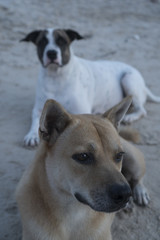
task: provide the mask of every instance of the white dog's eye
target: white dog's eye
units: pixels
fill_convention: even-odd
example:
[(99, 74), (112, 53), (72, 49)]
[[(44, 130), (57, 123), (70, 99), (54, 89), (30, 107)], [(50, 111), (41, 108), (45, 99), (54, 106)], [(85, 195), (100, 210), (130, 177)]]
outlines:
[(57, 45), (62, 46), (66, 44), (67, 43), (65, 39), (61, 37), (58, 37), (56, 41)]
[(94, 163), (94, 157), (92, 153), (80, 153), (78, 154), (73, 154), (72, 157), (74, 160), (82, 164), (88, 165)]
[(118, 163), (123, 160), (123, 155), (124, 157), (125, 152), (120, 152), (116, 154), (116, 159), (115, 159), (117, 163)]

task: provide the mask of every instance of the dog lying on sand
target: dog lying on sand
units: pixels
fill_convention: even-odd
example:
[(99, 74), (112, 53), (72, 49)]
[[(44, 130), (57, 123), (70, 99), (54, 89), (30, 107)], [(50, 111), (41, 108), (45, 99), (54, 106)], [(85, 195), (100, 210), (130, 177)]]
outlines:
[(128, 114), (124, 117), (123, 121), (129, 123), (138, 119), (141, 117), (146, 115), (146, 111), (144, 108), (144, 104), (147, 98), (155, 102), (160, 102), (160, 97), (155, 97), (146, 86), (141, 74), (134, 68), (126, 64), (120, 62), (104, 61), (89, 61), (75, 56), (71, 48), (71, 41), (83, 39), (83, 37), (76, 31), (68, 29), (48, 29), (44, 30), (39, 30), (29, 33), (22, 41), (32, 42), (36, 45), (41, 67), (37, 85), (35, 103), (32, 114), (32, 124), (29, 132), (24, 139), (25, 146), (34, 146), (38, 144), (39, 140), (38, 133), (39, 121), (43, 106), (47, 99), (54, 99), (57, 101), (71, 113), (77, 114), (90, 113), (96, 114), (98, 113), (102, 113), (121, 101), (124, 96), (131, 95), (133, 98), (133, 112)]
[(40, 120), (39, 134), (41, 139), (35, 159), (23, 176), (17, 189), (17, 200), (19, 209), (21, 214), (23, 230), (23, 240), (86, 240), (90, 239), (95, 240), (111, 240), (110, 228), (114, 217), (114, 213), (125, 206), (132, 195), (137, 204), (143, 205), (147, 205), (149, 201), (148, 193), (142, 183), (142, 179), (145, 173), (145, 164), (143, 154), (134, 146), (119, 136), (117, 129), (131, 103), (131, 98), (127, 97), (117, 105), (106, 112), (102, 115), (91, 115), (87, 114), (79, 115), (73, 115), (67, 112), (60, 104), (53, 100), (48, 100), (45, 105)]

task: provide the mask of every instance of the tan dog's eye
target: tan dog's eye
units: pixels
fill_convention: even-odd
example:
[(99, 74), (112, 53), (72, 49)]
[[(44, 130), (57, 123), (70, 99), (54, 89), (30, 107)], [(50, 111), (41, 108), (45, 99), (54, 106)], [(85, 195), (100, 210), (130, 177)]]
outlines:
[(94, 157), (92, 153), (80, 153), (78, 154), (73, 154), (72, 157), (74, 160), (82, 164), (88, 165), (94, 163)]
[(116, 162), (118, 163), (123, 160), (123, 155), (124, 157), (125, 152), (120, 152), (116, 154)]

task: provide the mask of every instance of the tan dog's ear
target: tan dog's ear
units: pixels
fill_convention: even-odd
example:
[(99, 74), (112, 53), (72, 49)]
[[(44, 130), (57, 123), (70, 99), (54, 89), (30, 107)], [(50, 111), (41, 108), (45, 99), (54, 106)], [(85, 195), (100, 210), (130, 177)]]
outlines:
[(47, 100), (45, 104), (41, 115), (40, 122), (39, 132), (40, 138), (42, 138), (44, 140), (52, 143), (56, 141), (57, 137), (61, 134), (70, 122), (71, 121), (71, 117), (67, 111), (58, 103), (54, 100)]
[(120, 123), (123, 119), (124, 116), (128, 110), (132, 102), (132, 97), (130, 96), (128, 96), (125, 98), (118, 104), (103, 114), (103, 117), (108, 118), (113, 124), (117, 129)]

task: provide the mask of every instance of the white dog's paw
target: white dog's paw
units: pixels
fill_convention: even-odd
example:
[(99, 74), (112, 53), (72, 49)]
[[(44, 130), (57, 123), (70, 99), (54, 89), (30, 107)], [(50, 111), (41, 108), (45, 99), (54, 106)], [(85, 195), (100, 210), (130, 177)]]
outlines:
[(123, 123), (128, 124), (129, 124), (134, 121), (133, 115), (132, 114), (128, 114), (126, 115), (125, 115), (123, 119)]
[(137, 120), (141, 118), (146, 116), (147, 114), (145, 109), (140, 109), (139, 111), (131, 113), (125, 115), (123, 119), (123, 123), (129, 124), (132, 123), (132, 122)]
[(39, 138), (38, 133), (37, 133), (30, 131), (24, 138), (24, 144), (27, 148), (27, 145), (29, 147), (33, 147), (38, 146), (39, 142)]
[(129, 124), (132, 123), (132, 122), (137, 120), (143, 116), (141, 115), (140, 115), (137, 113), (133, 113), (129, 114), (126, 114), (123, 119), (123, 123)]
[(146, 188), (142, 185), (144, 184), (138, 183), (140, 184), (137, 184), (133, 190), (133, 198), (135, 202), (139, 205), (144, 206), (148, 205), (150, 201), (150, 198)]

